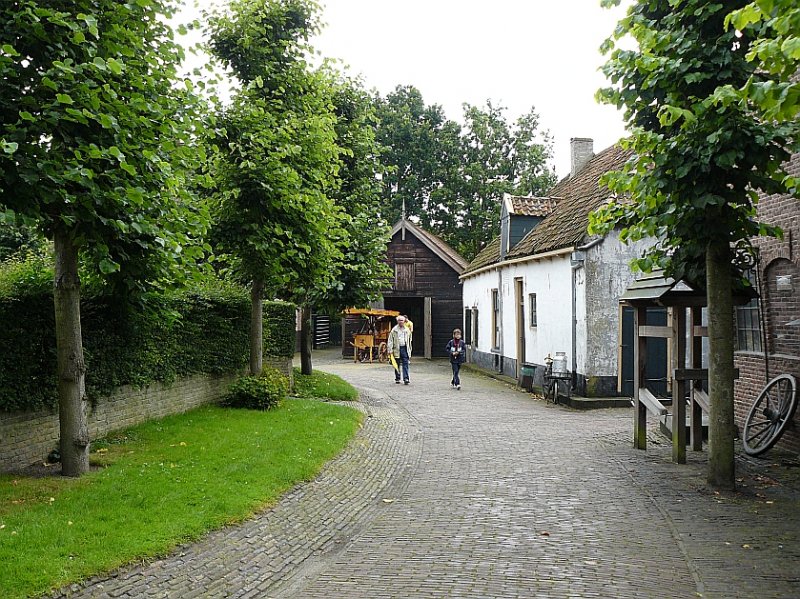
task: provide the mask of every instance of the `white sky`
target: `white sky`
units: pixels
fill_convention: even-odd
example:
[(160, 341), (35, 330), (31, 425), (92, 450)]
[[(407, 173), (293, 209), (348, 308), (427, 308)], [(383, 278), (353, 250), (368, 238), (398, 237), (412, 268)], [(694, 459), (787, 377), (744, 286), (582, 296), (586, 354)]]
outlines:
[(487, 99), (506, 108), (509, 122), (535, 106), (543, 128), (549, 130), (554, 140), (554, 162), (559, 179), (569, 173), (569, 141), (571, 137), (593, 137), (595, 153), (614, 143), (625, 134), (622, 116), (611, 106), (597, 104), (593, 95), (606, 83), (598, 68), (605, 60), (597, 48), (613, 32), (616, 21), (624, 15), (624, 9), (602, 9), (598, 0), (326, 0), (322, 19), (328, 24), (313, 45), (325, 56), (341, 58), (355, 74), (362, 74), (367, 87), (375, 87), (384, 95), (399, 85), (412, 84), (420, 90), (426, 103), (442, 105), (448, 118), (461, 121), (461, 103), (483, 105)]
[[(571, 137), (593, 137), (595, 153), (616, 142), (625, 133), (622, 117), (612, 106), (599, 105), (594, 99), (595, 91), (606, 83), (598, 68), (605, 61), (597, 48), (612, 32), (618, 19), (625, 14), (623, 9), (602, 9), (598, 0), (322, 0), (324, 30), (312, 43), (325, 57), (342, 59), (352, 75), (361, 75), (366, 86), (384, 95), (399, 85), (413, 85), (421, 91), (426, 104), (442, 104), (447, 117), (460, 122), (463, 102), (482, 106), (487, 99), (508, 109), (505, 115), (510, 122), (534, 106), (543, 129), (548, 129), (554, 141), (554, 165), (559, 179), (569, 173), (569, 141)], [(211, 0), (199, 0), (201, 5), (211, 4)]]

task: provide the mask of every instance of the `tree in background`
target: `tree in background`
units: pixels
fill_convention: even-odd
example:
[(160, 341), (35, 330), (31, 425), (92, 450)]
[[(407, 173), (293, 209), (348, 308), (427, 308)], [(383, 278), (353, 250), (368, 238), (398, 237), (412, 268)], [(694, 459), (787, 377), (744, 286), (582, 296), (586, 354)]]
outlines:
[(32, 224), (55, 245), (55, 304), (62, 473), (74, 477), (88, 471), (89, 436), (80, 314), (79, 255), (118, 291), (137, 292), (178, 281), (191, 270), (178, 267), (203, 253), (192, 238), (203, 231), (204, 218), (188, 209), (193, 203), (186, 190), (185, 176), (203, 156), (192, 144), (200, 105), (189, 89), (176, 83), (176, 67), (184, 57), (165, 21), (172, 11), (168, 1), (154, 0), (121, 3), (114, 0), (10, 0), (0, 5), (1, 38), (0, 61), (0, 204), (18, 223)]
[(438, 163), (445, 149), (442, 145), (449, 139), (453, 142), (453, 136), (442, 136), (442, 129), (453, 130), (454, 124), (446, 119), (442, 107), (438, 105), (426, 106), (420, 91), (412, 86), (399, 86), (384, 98), (377, 97), (375, 101), (378, 120), (376, 139), (383, 148), (381, 161), (387, 167), (382, 179), (385, 204), (382, 214), (391, 224), (399, 219), (405, 205), (406, 214), (418, 216), (426, 227), (425, 215), (428, 209), (431, 193), (442, 183)]
[(542, 195), (555, 183), (555, 175), (547, 164), (552, 154), (551, 140), (539, 130), (539, 118), (533, 109), (512, 124), (508, 123), (504, 108), (488, 102), (482, 107), (464, 105), (463, 125), (447, 119), (439, 105), (426, 106), (418, 89), (408, 86), (397, 88), (384, 99), (377, 98), (378, 142), (385, 148), (382, 159), (388, 171), (383, 180), (385, 197), (388, 203), (383, 212), (391, 222), (399, 219), (404, 204), (407, 216), (414, 216), (424, 228), (440, 235), (469, 260), (474, 257), (488, 240), (499, 233), (499, 203), (503, 194)]
[[(789, 156), (795, 124), (782, 121), (758, 119), (750, 104), (732, 94), (720, 101), (717, 91), (768, 82), (769, 72), (758, 72), (756, 63), (747, 61), (752, 39), (762, 31), (757, 23), (740, 34), (724, 27), (728, 11), (745, 7), (745, 0), (720, 3), (707, 0), (637, 0), (604, 48), (611, 55), (603, 70), (614, 86), (599, 92), (600, 99), (624, 109), (631, 137), (623, 143), (635, 152), (622, 171), (608, 174), (604, 182), (623, 199), (600, 210), (592, 219), (592, 231), (601, 232), (622, 225), (622, 239), (657, 238), (657, 243), (637, 264), (645, 271), (664, 266), (668, 275), (704, 286), (708, 296), (709, 373), (710, 417), (708, 482), (717, 488), (735, 487), (733, 388), (733, 290), (742, 280), (742, 272), (736, 265), (736, 248), (750, 250), (750, 237), (780, 232), (756, 219), (757, 191), (769, 193), (788, 192), (782, 164)], [(639, 45), (634, 51), (616, 47), (617, 41), (629, 34)]]
[(339, 76), (334, 84), (333, 102), (336, 119), (336, 143), (340, 153), (340, 166), (336, 178), (337, 184), (329, 194), (340, 211), (339, 229), (332, 239), (339, 252), (327, 267), (331, 278), (322, 285), (310, 281), (302, 296), (289, 298), (301, 305), (301, 373), (308, 375), (312, 373), (312, 310), (337, 315), (348, 307), (362, 307), (379, 298), (381, 289), (386, 288), (392, 274), (386, 262), (386, 252), (389, 239), (389, 226), (381, 216), (380, 175), (383, 171), (374, 130), (375, 119), (372, 100), (358, 81)]
[(341, 225), (342, 214), (328, 194), (335, 188), (340, 149), (335, 145), (336, 116), (333, 111), (333, 90), (330, 75), (320, 70), (314, 72), (306, 62), (307, 41), (318, 29), (318, 6), (310, 0), (238, 0), (231, 3), (228, 12), (216, 12), (209, 17), (210, 46), (214, 55), (236, 75), (242, 86), (229, 106), (221, 112), (211, 142), (216, 150), (213, 171), (216, 187), (214, 237), (216, 247), (226, 256), (235, 275), (250, 286), (252, 303), (250, 355), (250, 374), (260, 374), (263, 363), (262, 312), (265, 293), (270, 297), (290, 298), (305, 305), (313, 290), (334, 284), (334, 269), (330, 266), (342, 257), (338, 245), (346, 235)]

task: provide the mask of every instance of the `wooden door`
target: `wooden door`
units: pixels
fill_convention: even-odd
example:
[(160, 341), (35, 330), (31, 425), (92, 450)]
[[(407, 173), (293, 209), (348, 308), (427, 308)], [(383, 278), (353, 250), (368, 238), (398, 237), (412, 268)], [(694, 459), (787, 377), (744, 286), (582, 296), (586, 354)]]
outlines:
[(515, 282), (516, 327), (516, 377), (519, 381), (521, 377), (521, 371), (522, 365), (525, 360), (525, 311), (523, 287), (523, 279), (517, 278)]

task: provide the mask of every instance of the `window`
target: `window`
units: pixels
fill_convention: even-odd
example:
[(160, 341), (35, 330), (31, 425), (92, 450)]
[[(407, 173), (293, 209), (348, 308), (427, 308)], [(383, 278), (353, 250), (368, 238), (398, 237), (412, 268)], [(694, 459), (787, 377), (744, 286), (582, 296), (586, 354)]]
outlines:
[(472, 310), (468, 308), (465, 311), (464, 323), (463, 328), (463, 339), (465, 344), (469, 345), (473, 342), (471, 341), (472, 335)]
[(472, 337), (473, 345), (477, 347), (478, 343), (479, 335), (479, 330), (478, 309), (473, 307), (472, 313), (473, 329), (473, 333), (474, 333)]
[(492, 346), (494, 349), (498, 349), (500, 344), (500, 325), (501, 321), (500, 314), (500, 301), (498, 289), (492, 289), (492, 334), (493, 334), (492, 341)]
[[(737, 351), (762, 352), (762, 332), (760, 324), (759, 305), (758, 299), (754, 298), (745, 305), (736, 307), (736, 321)], [(747, 277), (752, 284), (755, 280), (755, 276), (752, 270), (747, 273)]]
[(537, 313), (536, 294), (534, 293), (529, 294), (530, 318), (530, 322), (529, 327), (533, 328), (537, 327)]
[(395, 263), (395, 290), (402, 290), (413, 291), (415, 288), (415, 274), (414, 263)]
[(737, 337), (737, 350), (758, 352), (762, 351), (761, 336), (761, 331), (758, 308), (758, 299), (752, 299), (749, 303), (743, 306), (737, 306), (736, 311)]

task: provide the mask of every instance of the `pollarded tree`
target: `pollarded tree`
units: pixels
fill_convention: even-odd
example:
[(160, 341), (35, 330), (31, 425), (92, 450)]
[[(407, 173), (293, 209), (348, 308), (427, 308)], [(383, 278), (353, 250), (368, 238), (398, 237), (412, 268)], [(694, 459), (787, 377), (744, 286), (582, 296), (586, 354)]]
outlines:
[(184, 257), (197, 256), (198, 246), (191, 243), (192, 233), (203, 229), (203, 220), (187, 209), (192, 203), (186, 192), (185, 175), (203, 155), (190, 146), (199, 104), (189, 91), (176, 85), (176, 67), (184, 56), (164, 18), (173, 11), (166, 0), (140, 0), (130, 3), (106, 0), (6, 0), (0, 7), (0, 206), (13, 211), (18, 219), (36, 223), (37, 229), (55, 243), (55, 302), (62, 473), (74, 477), (88, 471), (89, 438), (80, 316), (79, 254), (120, 290), (140, 290), (181, 277), (178, 265)]
[(211, 50), (243, 84), (229, 107), (222, 111), (211, 140), (217, 149), (213, 169), (217, 194), (216, 200), (215, 237), (218, 249), (227, 254), (237, 275), (250, 285), (252, 302), (250, 372), (257, 375), (262, 370), (262, 306), (265, 293), (272, 297), (303, 299), (317, 286), (325, 287), (334, 279), (330, 264), (340, 257), (336, 242), (342, 237), (341, 212), (327, 194), (335, 187), (339, 148), (334, 144), (336, 119), (333, 111), (331, 77), (323, 71), (313, 71), (305, 61), (308, 39), (317, 29), (317, 4), (308, 0), (241, 0), (231, 3), (228, 13), (215, 12), (210, 19)]
[[(631, 137), (623, 143), (635, 152), (622, 171), (608, 175), (605, 183), (623, 199), (600, 210), (592, 219), (593, 231), (606, 231), (615, 226), (623, 226), (622, 238), (639, 239), (650, 235), (659, 241), (638, 263), (645, 271), (662, 265), (668, 274), (704, 286), (708, 295), (710, 425), (708, 482), (716, 487), (733, 488), (735, 484), (733, 396), (733, 289), (743, 278), (736, 266), (735, 248), (748, 247), (751, 236), (778, 232), (755, 218), (756, 189), (767, 193), (786, 192), (781, 164), (788, 158), (793, 126), (783, 122), (759, 120), (747, 102), (718, 99), (716, 91), (727, 86), (737, 90), (750, 81), (760, 81), (769, 75), (756, 72), (755, 64), (746, 59), (754, 31), (746, 30), (743, 36), (723, 26), (728, 12), (748, 4), (743, 0), (722, 3), (706, 0), (637, 0), (604, 48), (612, 53), (603, 70), (614, 86), (598, 93), (602, 100), (624, 109)], [(628, 34), (639, 44), (633, 51), (614, 46)]]

